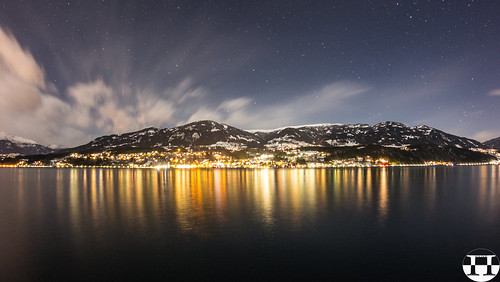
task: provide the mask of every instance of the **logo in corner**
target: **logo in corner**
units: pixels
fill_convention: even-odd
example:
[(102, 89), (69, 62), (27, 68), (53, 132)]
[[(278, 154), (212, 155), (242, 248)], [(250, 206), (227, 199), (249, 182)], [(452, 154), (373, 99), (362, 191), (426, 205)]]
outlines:
[(495, 253), (487, 249), (482, 248), (478, 248), (473, 250), (466, 255), (463, 260), (462, 264), (465, 275), (470, 279), (474, 281), (489, 281), (493, 279), (498, 273), (500, 269), (500, 263), (498, 258)]

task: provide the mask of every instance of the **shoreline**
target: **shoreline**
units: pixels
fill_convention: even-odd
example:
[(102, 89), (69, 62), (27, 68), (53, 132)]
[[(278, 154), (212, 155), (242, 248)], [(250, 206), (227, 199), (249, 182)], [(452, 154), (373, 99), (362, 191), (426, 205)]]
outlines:
[(42, 166), (28, 165), (0, 165), (0, 168), (47, 168), (70, 169), (86, 169), (90, 168), (111, 169), (158, 169), (156, 170), (165, 169), (218, 169), (326, 169), (349, 168), (376, 168), (399, 167), (443, 167), (466, 166), (471, 166), (500, 165), (500, 161), (493, 161), (495, 162), (479, 163), (446, 163), (402, 164), (374, 165), (319, 165), (289, 166), (291, 167), (285, 166), (203, 166), (184, 164), (186, 165), (176, 165), (144, 166), (139, 165), (127, 166), (113, 166), (109, 165), (101, 166), (91, 166), (87, 165), (75, 166)]

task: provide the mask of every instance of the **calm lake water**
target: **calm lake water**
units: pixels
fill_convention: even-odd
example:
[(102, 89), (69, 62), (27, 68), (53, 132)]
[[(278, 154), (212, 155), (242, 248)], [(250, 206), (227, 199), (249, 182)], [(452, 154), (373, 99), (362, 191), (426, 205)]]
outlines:
[(474, 166), (470, 167), (418, 167), (392, 168), (219, 170), (94, 169), (0, 168), (0, 280), (122, 280), (126, 279), (175, 280), (207, 279), (234, 280), (330, 280), (341, 281), (386, 279), (399, 280), (468, 281), (462, 270), (462, 258), (474, 248), (488, 248), (500, 256), (500, 166)]

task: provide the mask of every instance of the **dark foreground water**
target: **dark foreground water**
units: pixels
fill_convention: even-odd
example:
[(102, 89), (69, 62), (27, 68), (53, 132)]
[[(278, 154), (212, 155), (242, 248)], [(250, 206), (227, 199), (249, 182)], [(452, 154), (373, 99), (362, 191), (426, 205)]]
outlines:
[(469, 167), (310, 169), (218, 170), (95, 169), (0, 168), (0, 280), (135, 280), (274, 280), (281, 279), (350, 281), (354, 280), (441, 281), (468, 281), (462, 270), (462, 258), (474, 248), (487, 248), (500, 255), (500, 166)]

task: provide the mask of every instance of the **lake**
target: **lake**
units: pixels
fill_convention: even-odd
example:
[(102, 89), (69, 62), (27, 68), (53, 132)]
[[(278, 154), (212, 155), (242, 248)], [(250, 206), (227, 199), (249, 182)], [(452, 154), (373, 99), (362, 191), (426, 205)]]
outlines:
[(358, 280), (441, 281), (468, 281), (462, 270), (462, 260), (469, 251), (478, 248), (487, 248), (500, 255), (500, 166), (484, 166), (309, 169), (106, 169), (0, 168), (0, 275), (3, 281), (62, 280), (80, 280), (84, 281), (133, 279), (140, 280), (323, 280), (348, 281)]

